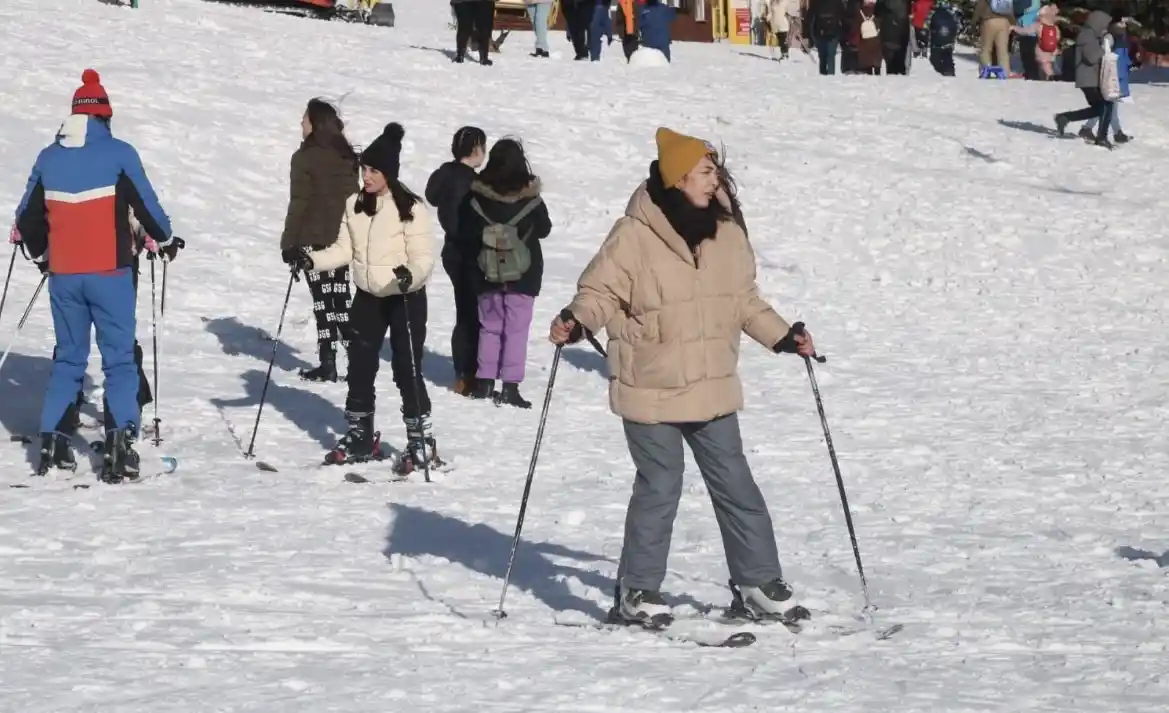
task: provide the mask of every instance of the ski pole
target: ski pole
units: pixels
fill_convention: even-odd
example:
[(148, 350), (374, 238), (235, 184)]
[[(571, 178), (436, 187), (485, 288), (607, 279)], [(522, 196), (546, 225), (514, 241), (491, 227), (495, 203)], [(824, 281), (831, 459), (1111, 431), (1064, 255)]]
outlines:
[(0, 358), (0, 370), (2, 370), (3, 366), (7, 359), (21, 331), (25, 325), (31, 311), (48, 279), (48, 275), (44, 274), (41, 279), (20, 320), (10, 343)]
[(160, 317), (165, 320), (167, 287), (167, 277), (169, 260), (164, 260), (162, 270), (161, 304), (160, 305)]
[[(402, 294), (409, 353), (411, 364), (416, 415), (419, 431), (421, 432), (422, 417), (421, 400), (419, 392), (422, 382), (413, 342), (408, 295), (404, 290)], [(427, 454), (427, 445), (424, 432), (422, 434), (424, 469), (424, 478), (427, 483), (431, 482), (430, 471), (430, 458)]]
[[(155, 256), (149, 257), (150, 267), (152, 314), (152, 343), (153, 356), (152, 360), (153, 376), (154, 437), (152, 442), (156, 447), (160, 445), (162, 441), (160, 430), (159, 403), (159, 380), (158, 315), (156, 293), (156, 279)], [(165, 262), (164, 264), (164, 276), (165, 274)]]
[[(816, 404), (842, 504), (846, 523), (865, 601), (865, 613), (874, 610), (871, 600), (863, 568), (861, 556), (844, 483), (828, 425), (821, 395), (812, 364), (813, 359), (821, 363), (825, 362), (826, 358), (814, 354), (803, 357)], [(803, 335), (805, 324), (798, 322), (791, 327), (794, 334)]]
[(2, 295), (0, 295), (0, 317), (2, 317), (4, 308), (6, 301), (14, 266), (19, 243), (14, 243), (3, 289)]
[(293, 268), (290, 276), (277, 331), (273, 344), (273, 349), (261, 395), (253, 432), (247, 452), (243, 455), (247, 459), (254, 459), (254, 447), (259, 425), (274, 364), (276, 358), (286, 314), (290, 299), (293, 284), (297, 278), (296, 268)]
[(549, 411), (555, 381), (564, 345), (557, 345), (550, 373), (537, 433), (519, 509), (517, 517), (517, 521), (510, 551), (498, 608), (494, 613), (497, 620), (506, 618), (505, 600), (514, 564), (523, 524)]

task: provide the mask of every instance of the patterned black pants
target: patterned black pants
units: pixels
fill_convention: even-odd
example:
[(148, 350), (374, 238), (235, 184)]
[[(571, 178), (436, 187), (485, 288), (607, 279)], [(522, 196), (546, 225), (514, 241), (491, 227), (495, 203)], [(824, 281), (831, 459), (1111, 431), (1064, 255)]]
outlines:
[(321, 352), (335, 352), (337, 341), (344, 348), (348, 348), (348, 322), (351, 303), (349, 279), (349, 267), (345, 266), (332, 271), (320, 272), (308, 272), (306, 278), (313, 300), (313, 307), (317, 330), (317, 341)]

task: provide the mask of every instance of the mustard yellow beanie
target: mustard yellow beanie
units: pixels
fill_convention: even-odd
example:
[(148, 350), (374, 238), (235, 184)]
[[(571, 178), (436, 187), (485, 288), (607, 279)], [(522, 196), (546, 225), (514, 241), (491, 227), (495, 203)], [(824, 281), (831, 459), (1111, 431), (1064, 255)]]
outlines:
[(706, 142), (700, 139), (678, 133), (662, 126), (656, 133), (656, 140), (658, 151), (658, 169), (664, 185), (667, 189), (676, 186), (704, 157), (713, 153), (712, 147)]

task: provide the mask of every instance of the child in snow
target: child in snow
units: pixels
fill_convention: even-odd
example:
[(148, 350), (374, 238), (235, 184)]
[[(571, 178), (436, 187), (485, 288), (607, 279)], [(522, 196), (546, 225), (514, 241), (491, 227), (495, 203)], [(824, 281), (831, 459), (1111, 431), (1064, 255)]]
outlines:
[(958, 29), (958, 20), (954, 8), (945, 0), (940, 0), (931, 12), (926, 25), (929, 32), (929, 59), (932, 66), (940, 75), (950, 77), (955, 76), (955, 68), (953, 55)]
[(659, 51), (665, 56), (667, 60), (671, 60), (671, 26), (676, 16), (676, 9), (672, 7), (662, 4), (661, 0), (646, 0), (638, 15), (638, 22), (640, 29), (640, 37), (642, 46)]
[[(1126, 28), (1126, 20), (1122, 17), (1114, 16), (1114, 21), (1110, 29), (1114, 41), (1112, 51), (1117, 55), (1117, 76), (1121, 93), (1120, 99), (1112, 104), (1112, 109), (1110, 127), (1113, 132), (1113, 142), (1123, 144), (1132, 140), (1131, 136), (1124, 133), (1122, 129), (1119, 117), (1119, 103), (1131, 103), (1130, 81), (1131, 61), (1129, 51), (1130, 46)], [(1086, 122), (1079, 132), (1079, 136), (1086, 141), (1093, 141), (1095, 136), (1093, 131), (1099, 123), (1099, 118), (1095, 117)]]
[(1042, 80), (1047, 81), (1055, 79), (1054, 60), (1060, 48), (1061, 39), (1061, 33), (1057, 23), (1059, 14), (1058, 7), (1052, 3), (1041, 8), (1038, 13), (1036, 22), (1026, 26), (1016, 26), (1012, 28), (1015, 34), (1038, 37), (1034, 55)]
[(41, 416), (42, 451), (38, 474), (42, 475), (57, 462), (58, 449), (67, 449), (69, 437), (55, 430), (82, 387), (89, 355), (91, 326), (96, 332), (106, 383), (106, 396), (111, 414), (107, 422), (102, 480), (113, 484), (138, 475), (139, 458), (133, 447), (139, 433), (139, 374), (135, 362), (135, 244), (128, 210), (118, 215), (113, 206), (128, 206), (166, 259), (174, 260), (185, 243), (172, 235), (169, 219), (162, 208), (133, 147), (111, 136), (112, 107), (96, 71), (87, 69), (73, 98), (71, 115), (60, 127), (55, 142), (40, 152), (16, 213), (16, 228), (28, 253), (48, 279), (56, 339), (54, 362)]
[(349, 428), (324, 461), (330, 465), (381, 459), (380, 434), (374, 431), (375, 385), (383, 342), (389, 331), (393, 378), (399, 392), (408, 445), (393, 468), (399, 475), (441, 466), (431, 426), (431, 405), (422, 376), (421, 360), (426, 337), (427, 297), (425, 286), (431, 274), (435, 258), (433, 229), (424, 202), (399, 181), (401, 143), (405, 133), (402, 126), (392, 122), (361, 154), (363, 189), (348, 200), (336, 243), (325, 249), (302, 255), (298, 268), (323, 272), (351, 263), (356, 292), (350, 314), (350, 358), (345, 416)]
[[(540, 241), (549, 235), (552, 228), (547, 208), (540, 195), (542, 182), (532, 173), (521, 144), (515, 139), (502, 139), (491, 148), (487, 164), (474, 182), (459, 214), (459, 239), (467, 256), (477, 256), (478, 274), (478, 313), (481, 327), (479, 337), (477, 383), (472, 396), (478, 399), (493, 398), (496, 404), (530, 408), (531, 404), (520, 395), (519, 386), (524, 377), (527, 345), (535, 298), (540, 294), (544, 266)], [(495, 392), (495, 379), (503, 380), (500, 392)]]
[(559, 345), (579, 340), (584, 329), (609, 335), (609, 405), (621, 419), (636, 473), (626, 518), (613, 615), (629, 622), (654, 625), (669, 621), (671, 611), (661, 592), (685, 469), (684, 448), (688, 444), (708, 488), (720, 527), (734, 595), (758, 617), (778, 616), (796, 603), (782, 575), (772, 520), (744, 453), (737, 414), (743, 407), (743, 388), (738, 373), (739, 346), (743, 332), (772, 352), (815, 353), (810, 333), (796, 333), (759, 295), (754, 257), (732, 177), (707, 142), (660, 127), (657, 132), (657, 157), (620, 218), (578, 280), (576, 296), (551, 324), (549, 340)]
[[(356, 187), (358, 174), (358, 156), (344, 135), (344, 125), (335, 107), (319, 97), (308, 102), (301, 121), (302, 143), (291, 157), (290, 198), (280, 245), (283, 261), (291, 267), (305, 251), (324, 249), (337, 241), (337, 228), (345, 209), (345, 203)], [(299, 372), (302, 380), (318, 382), (336, 382), (338, 378), (336, 354), (338, 344), (347, 347), (346, 327), (350, 305), (349, 267), (344, 265), (332, 271), (306, 273), (306, 280), (313, 302), (313, 311), (316, 326), (319, 366)]]
[(439, 221), (446, 235), (442, 251), (442, 264), (453, 286), (456, 317), (451, 339), (451, 351), (455, 375), (454, 392), (469, 397), (474, 386), (477, 361), (479, 327), (476, 285), (476, 253), (465, 253), (458, 240), (458, 213), (485, 158), (487, 138), (484, 130), (473, 126), (464, 126), (457, 131), (452, 140), (453, 160), (443, 164), (429, 178), (425, 192), (427, 201), (437, 208)]

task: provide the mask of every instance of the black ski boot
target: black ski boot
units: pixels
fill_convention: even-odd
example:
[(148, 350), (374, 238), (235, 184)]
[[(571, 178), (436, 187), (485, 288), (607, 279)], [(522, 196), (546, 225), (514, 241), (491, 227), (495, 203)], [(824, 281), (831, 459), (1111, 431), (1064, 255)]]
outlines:
[(511, 406), (523, 409), (530, 409), (532, 406), (531, 402), (524, 399), (519, 392), (519, 385), (515, 383), (506, 382), (502, 384), (500, 391), (495, 394), (494, 401), (497, 406)]
[(128, 426), (120, 430), (113, 430), (107, 431), (103, 451), (103, 465), (100, 477), (101, 481), (110, 484), (118, 484), (127, 479), (136, 480), (140, 474), (140, 458), (133, 446), (136, 440), (133, 426)]
[(469, 397), (476, 400), (481, 400), (494, 399), (495, 395), (495, 381), (491, 379), (478, 379)]
[(383, 459), (380, 443), (380, 433), (373, 431), (374, 416), (372, 412), (354, 412), (346, 411), (345, 416), (348, 426), (348, 430), (331, 451), (325, 455), (324, 465), (337, 465), (358, 463)]
[(394, 467), (394, 471), (397, 475), (406, 476), (419, 471), (436, 470), (446, 465), (438, 455), (436, 441), (432, 433), (430, 414), (423, 414), (420, 418), (403, 417), (407, 435), (407, 445)]
[(336, 364), (336, 354), (331, 345), (327, 347), (322, 345), (319, 353), (320, 365), (314, 369), (306, 370), (302, 370), (299, 374), (302, 380), (313, 382), (338, 382), (338, 374)]
[(40, 451), (40, 461), (35, 474), (39, 476), (44, 476), (53, 468), (72, 472), (76, 470), (77, 464), (72, 448), (70, 435), (59, 433), (42, 433), (42, 443)]

